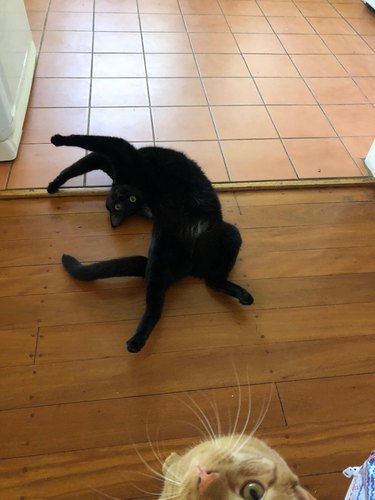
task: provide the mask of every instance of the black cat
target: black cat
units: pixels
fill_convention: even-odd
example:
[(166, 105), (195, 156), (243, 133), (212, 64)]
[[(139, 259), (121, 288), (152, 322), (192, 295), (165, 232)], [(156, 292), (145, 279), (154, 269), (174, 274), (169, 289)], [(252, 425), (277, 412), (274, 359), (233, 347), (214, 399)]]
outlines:
[(54, 135), (50, 141), (56, 146), (77, 146), (93, 152), (62, 172), (49, 186), (49, 192), (54, 191), (69, 178), (96, 169), (102, 169), (112, 177), (113, 183), (106, 204), (113, 226), (118, 226), (128, 214), (150, 209), (154, 218), (152, 237), (148, 258), (141, 256), (126, 257), (82, 266), (74, 257), (63, 255), (62, 260), (65, 269), (74, 277), (83, 280), (91, 280), (116, 276), (143, 276), (146, 281), (146, 306), (144, 314), (133, 337), (127, 341), (128, 352), (137, 352), (143, 347), (161, 315), (167, 289), (176, 281), (188, 275), (204, 279), (207, 285), (237, 298), (241, 304), (248, 305), (253, 304), (253, 297), (243, 288), (227, 280), (228, 275), (235, 263), (241, 244), (241, 235), (236, 227), (223, 221), (219, 199), (211, 184), (197, 164), (182, 153), (173, 150), (156, 147), (145, 147), (138, 150), (124, 139), (109, 137), (73, 135), (69, 136)]

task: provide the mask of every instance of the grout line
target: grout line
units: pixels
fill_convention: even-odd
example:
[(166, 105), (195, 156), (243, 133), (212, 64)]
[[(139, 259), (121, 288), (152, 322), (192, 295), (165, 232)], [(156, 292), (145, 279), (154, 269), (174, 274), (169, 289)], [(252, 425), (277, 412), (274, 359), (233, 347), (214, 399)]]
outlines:
[(138, 20), (140, 30), (140, 34), (142, 47), (142, 53), (145, 72), (145, 77), (147, 90), (148, 104), (149, 113), (152, 133), (152, 142), (154, 147), (156, 138), (154, 122), (152, 111), (153, 105), (152, 107), (149, 80), (147, 65), (146, 55), (145, 51), (143, 31), (142, 27), (141, 18), (141, 14), (139, 8), (139, 1), (137, 0), (136, 1)]

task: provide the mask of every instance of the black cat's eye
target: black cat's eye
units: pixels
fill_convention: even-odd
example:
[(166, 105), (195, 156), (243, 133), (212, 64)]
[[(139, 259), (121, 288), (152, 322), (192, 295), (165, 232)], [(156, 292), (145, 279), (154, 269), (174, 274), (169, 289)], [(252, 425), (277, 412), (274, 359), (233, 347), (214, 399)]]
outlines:
[(265, 488), (259, 483), (258, 482), (250, 481), (243, 486), (241, 490), (241, 497), (245, 500), (261, 500), (264, 496), (265, 492)]
[(129, 201), (133, 203), (137, 200), (136, 196), (132, 195), (129, 197)]
[(122, 205), (118, 203), (114, 205), (114, 209), (117, 211), (120, 211), (122, 209)]

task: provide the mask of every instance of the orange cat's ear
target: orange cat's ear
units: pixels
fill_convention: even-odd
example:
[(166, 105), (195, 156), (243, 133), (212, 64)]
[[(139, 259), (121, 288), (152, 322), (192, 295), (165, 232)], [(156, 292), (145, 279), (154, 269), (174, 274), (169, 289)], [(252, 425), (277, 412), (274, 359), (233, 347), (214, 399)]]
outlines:
[(162, 469), (164, 475), (166, 475), (166, 474), (168, 470), (180, 457), (178, 454), (173, 452), (168, 456), (164, 462)]

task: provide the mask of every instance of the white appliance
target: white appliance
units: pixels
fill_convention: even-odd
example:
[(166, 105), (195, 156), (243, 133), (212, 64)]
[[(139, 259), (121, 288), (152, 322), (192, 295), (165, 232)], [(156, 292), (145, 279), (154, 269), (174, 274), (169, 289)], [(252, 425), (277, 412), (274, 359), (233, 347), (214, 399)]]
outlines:
[(0, 161), (12, 160), (16, 157), (21, 135), (35, 67), (36, 51), (33, 41), (23, 0), (0, 0)]

